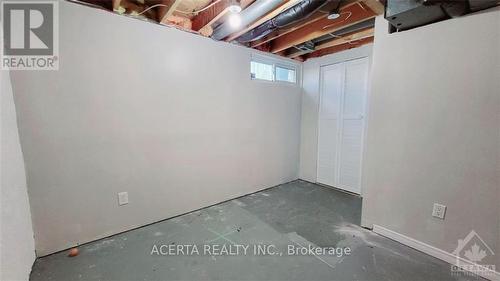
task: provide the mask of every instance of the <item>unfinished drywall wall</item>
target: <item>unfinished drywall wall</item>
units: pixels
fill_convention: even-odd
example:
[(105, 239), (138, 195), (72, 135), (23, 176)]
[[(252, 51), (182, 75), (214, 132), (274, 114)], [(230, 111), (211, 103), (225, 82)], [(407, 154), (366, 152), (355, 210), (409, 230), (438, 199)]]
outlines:
[(372, 43), (361, 47), (352, 49), (326, 56), (312, 59), (305, 61), (303, 65), (303, 91), (301, 112), (302, 116), (301, 121), (300, 165), (300, 169), (299, 178), (315, 183), (317, 179), (318, 133), (318, 123), (320, 88), (320, 70), (321, 66), (329, 65), (354, 59), (365, 57), (371, 57), (372, 47)]
[[(44, 255), (75, 245), (153, 222), (296, 179), (298, 175), (300, 128), (300, 86), (250, 80), (250, 57), (253, 50), (215, 41), (185, 32), (66, 2), (60, 2), (60, 70), (44, 72), (17, 72), (12, 75), (21, 136), (28, 177), (28, 186), (33, 216), (37, 254)], [(117, 192), (128, 192), (130, 203), (120, 207), (117, 203)]]
[(32, 225), (27, 191), (25, 170), (20, 143), (16, 119), (16, 115), (9, 72), (3, 69), (0, 73), (0, 84), (1, 94), (0, 98), (1, 108), (1, 149), (0, 176), (1, 180), (0, 207), (0, 280), (28, 280), (32, 265), (35, 258), (35, 252)]
[[(367, 134), (363, 184), (364, 195), (363, 206), (363, 224), (369, 226), (376, 224), (451, 253), (455, 250), (459, 239), (464, 239), (471, 230), (475, 230), (498, 256), (489, 255), (480, 263), (500, 265), (499, 229), (500, 204), (498, 200), (500, 189), (499, 171), (500, 147), (499, 123), (500, 119), (500, 28), (499, 23), (500, 13), (499, 8), (441, 22), (401, 33), (389, 34), (387, 22), (381, 17), (377, 18), (373, 56), (369, 122)], [(445, 221), (431, 217), (434, 202), (447, 205)]]

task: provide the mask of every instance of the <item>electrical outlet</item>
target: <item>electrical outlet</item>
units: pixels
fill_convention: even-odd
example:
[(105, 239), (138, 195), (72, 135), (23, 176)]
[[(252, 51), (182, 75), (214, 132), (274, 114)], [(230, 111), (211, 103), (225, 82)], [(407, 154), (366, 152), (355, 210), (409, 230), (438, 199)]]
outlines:
[(444, 219), (446, 211), (446, 206), (441, 204), (435, 203), (434, 202), (432, 216), (437, 218)]
[(119, 192), (118, 195), (118, 203), (121, 207), (121, 205), (125, 205), (129, 203), (128, 194), (128, 192)]

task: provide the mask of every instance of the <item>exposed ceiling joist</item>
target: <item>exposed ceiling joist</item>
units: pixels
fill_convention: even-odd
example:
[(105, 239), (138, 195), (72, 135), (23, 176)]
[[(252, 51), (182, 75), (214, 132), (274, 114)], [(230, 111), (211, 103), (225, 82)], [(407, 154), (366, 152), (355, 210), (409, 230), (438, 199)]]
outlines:
[(311, 52), (311, 51), (304, 50), (300, 50), (298, 51), (297, 51), (287, 55), (288, 59), (289, 58), (295, 59), (294, 58), (300, 57)]
[(299, 3), (302, 0), (287, 0), (281, 5), (272, 11), (268, 13), (250, 25), (240, 31), (237, 32), (229, 36), (224, 40), (226, 41), (232, 41), (236, 39), (247, 32), (255, 28), (265, 22), (275, 17), (279, 14)]
[(371, 37), (374, 35), (374, 28), (373, 27), (365, 29), (359, 31), (353, 32), (343, 36), (315, 46), (313, 51), (298, 51), (287, 55), (288, 58), (294, 58), (316, 51), (336, 46)]
[(128, 0), (113, 0), (113, 2), (108, 2), (112, 4), (112, 6), (113, 10), (118, 13), (124, 13), (134, 15), (141, 14), (141, 17), (144, 17), (149, 19), (156, 20), (157, 19), (157, 15), (156, 10), (152, 9), (148, 9), (149, 7), (145, 5), (135, 2)]
[(335, 53), (353, 48), (359, 47), (363, 45), (368, 44), (373, 42), (374, 36), (362, 39), (352, 42), (345, 43), (335, 46), (316, 51), (313, 52), (304, 56), (304, 59), (308, 59), (316, 57), (318, 57), (330, 54)]
[(227, 7), (229, 6), (230, 0), (224, 0), (219, 2), (213, 6), (201, 12), (193, 18), (193, 27), (192, 25), (193, 30), (198, 31), (207, 26), (211, 25), (221, 17), (227, 12)]
[(160, 23), (167, 23), (167, 19), (172, 15), (177, 8), (181, 2), (183, 0), (175, 0), (171, 1), (167, 0), (164, 0), (163, 3), (165, 5), (169, 7), (167, 7), (161, 6), (159, 9), (159, 19)]
[[(332, 2), (314, 13), (308, 19), (299, 22), (285, 29), (276, 30), (268, 35), (261, 39), (251, 43), (250, 47), (254, 48), (258, 46), (271, 41), (296, 30), (305, 26), (313, 23), (319, 20), (327, 17), (327, 13), (324, 11), (329, 11), (333, 9), (337, 8), (336, 3)], [(344, 9), (361, 1), (362, 0), (344, 0), (339, 4), (338, 9), (340, 10)]]
[[(192, 29), (195, 31), (200, 31), (201, 35), (210, 36), (213, 31), (211, 26), (225, 15), (229, 11), (228, 8), (231, 3), (231, 0), (222, 0), (211, 7), (201, 12), (193, 18), (192, 23)], [(244, 9), (254, 2), (256, 0), (241, 0), (240, 4), (242, 9)]]
[(371, 9), (367, 9), (360, 3), (357, 5), (352, 5), (342, 10), (341, 15), (338, 19), (331, 20), (324, 18), (280, 37), (272, 41), (271, 53), (275, 53), (287, 49), (291, 47), (330, 33), (337, 31), (341, 29), (361, 22), (376, 16), (376, 15)]
[(378, 15), (379, 15), (384, 13), (384, 4), (383, 4), (378, 0), (363, 0), (363, 3), (374, 12)]
[(114, 11), (118, 11), (120, 6), (121, 0), (112, 0), (112, 6)]
[(374, 36), (374, 28), (372, 27), (373, 28), (369, 28), (340, 37), (342, 38), (335, 39), (331, 41), (320, 44), (314, 48), (316, 49), (314, 50), (320, 50), (331, 47), (358, 40)]
[(274, 31), (267, 35), (263, 38), (255, 41), (250, 44), (250, 47), (254, 48), (278, 38), (284, 35), (294, 31), (302, 27), (312, 23), (316, 21), (326, 17), (326, 14), (319, 12), (321, 13), (316, 13), (310, 17), (310, 20), (303, 22), (298, 23), (289, 28), (285, 29), (279, 30)]

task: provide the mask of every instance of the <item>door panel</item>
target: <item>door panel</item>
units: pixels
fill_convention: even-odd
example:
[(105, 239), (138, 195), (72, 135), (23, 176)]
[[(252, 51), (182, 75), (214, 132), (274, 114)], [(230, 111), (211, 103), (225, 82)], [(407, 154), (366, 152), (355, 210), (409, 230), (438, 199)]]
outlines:
[(358, 120), (352, 119), (344, 119), (343, 121), (341, 153), (339, 168), (339, 178), (338, 187), (356, 193), (360, 193), (361, 152), (362, 150), (363, 120), (359, 119)]
[(317, 181), (329, 185), (334, 185), (336, 181), (337, 146), (338, 132), (338, 117), (340, 106), (340, 100), (342, 89), (343, 71), (343, 67), (338, 65), (333, 65), (321, 69), (321, 84), (322, 86), (320, 100), (318, 143), (318, 156)]
[(327, 119), (320, 121), (320, 138), (318, 144), (318, 165), (317, 180), (318, 182), (333, 186), (335, 185), (336, 172), (337, 144), (337, 119)]
[(364, 119), (367, 94), (368, 64), (368, 59), (364, 58), (321, 68), (321, 83), (318, 142), (318, 161), (317, 182), (332, 186), (356, 193), (361, 193), (361, 167), (364, 132)]
[(367, 89), (368, 59), (360, 59), (345, 63), (345, 78), (343, 96), (342, 122), (339, 164), (339, 179), (338, 183), (339, 187), (355, 193), (360, 193), (361, 189), (361, 166), (364, 124), (365, 105)]

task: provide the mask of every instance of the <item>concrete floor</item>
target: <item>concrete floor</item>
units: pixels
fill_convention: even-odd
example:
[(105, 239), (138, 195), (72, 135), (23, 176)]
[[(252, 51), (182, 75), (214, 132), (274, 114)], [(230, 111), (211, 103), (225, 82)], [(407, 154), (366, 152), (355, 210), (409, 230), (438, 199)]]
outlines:
[[(302, 181), (295, 181), (181, 216), (81, 246), (79, 257), (68, 258), (66, 251), (38, 259), (34, 265), (30, 280), (34, 281), (43, 280), (213, 280), (407, 280), (483, 280), (477, 277), (451, 275), (449, 264), (375, 234), (360, 227), (361, 198)], [(288, 252), (288, 247), (349, 247), (352, 253), (340, 257), (334, 254), (291, 256)], [(212, 247), (210, 253), (204, 252), (204, 245), (221, 246), (233, 245), (232, 252), (226, 255), (217, 255)], [(253, 245), (275, 245), (270, 251), (273, 255), (254, 255)], [(169, 255), (166, 248), (175, 246), (183, 246), (183, 250), (192, 254)], [(236, 245), (249, 246), (246, 256), (240, 246), (238, 255), (229, 255), (236, 253)], [(198, 254), (187, 246), (197, 244)]]

